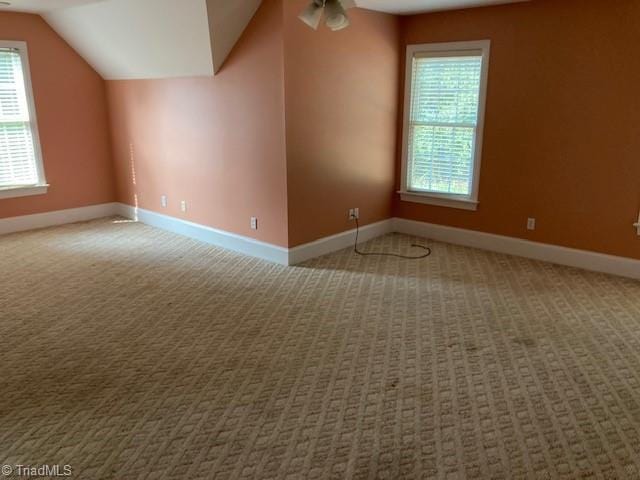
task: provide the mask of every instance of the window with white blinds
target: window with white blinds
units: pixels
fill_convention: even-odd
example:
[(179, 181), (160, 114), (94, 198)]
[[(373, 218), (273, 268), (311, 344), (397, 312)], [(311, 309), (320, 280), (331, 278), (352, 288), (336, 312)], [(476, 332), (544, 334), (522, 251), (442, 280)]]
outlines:
[(438, 197), (440, 205), (444, 199), (469, 203), (477, 205), (478, 184), (484, 103), (486, 84), (489, 41), (411, 46), (408, 51), (406, 118), (405, 123), (404, 167), (403, 192), (405, 196)]
[(35, 124), (35, 115), (30, 87), (26, 46), (21, 42), (0, 42), (0, 190), (36, 186), (45, 184), (37, 140), (37, 132)]

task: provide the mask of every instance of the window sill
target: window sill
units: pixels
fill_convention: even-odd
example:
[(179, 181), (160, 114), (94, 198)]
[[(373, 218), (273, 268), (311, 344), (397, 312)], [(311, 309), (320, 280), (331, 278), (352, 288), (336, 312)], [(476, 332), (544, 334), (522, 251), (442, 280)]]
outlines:
[(453, 195), (442, 195), (426, 193), (400, 191), (401, 200), (406, 202), (426, 204), (430, 205), (453, 208), (471, 211), (477, 211), (479, 202), (477, 201)]
[(34, 185), (32, 186), (0, 187), (0, 199), (17, 198), (22, 197), (39, 195), (43, 195), (47, 193), (49, 185)]

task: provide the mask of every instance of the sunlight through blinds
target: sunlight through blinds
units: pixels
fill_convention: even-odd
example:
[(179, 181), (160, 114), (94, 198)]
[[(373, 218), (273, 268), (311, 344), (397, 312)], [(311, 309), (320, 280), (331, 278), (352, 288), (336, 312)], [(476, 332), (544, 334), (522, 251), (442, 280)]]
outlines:
[(482, 65), (482, 55), (480, 51), (478, 56), (440, 57), (415, 56), (414, 60), (412, 85), (409, 142), (409, 190), (469, 196), (472, 191), (474, 153), (478, 119)]
[(19, 51), (14, 49), (0, 48), (0, 187), (34, 185), (38, 183), (35, 152), (21, 58)]

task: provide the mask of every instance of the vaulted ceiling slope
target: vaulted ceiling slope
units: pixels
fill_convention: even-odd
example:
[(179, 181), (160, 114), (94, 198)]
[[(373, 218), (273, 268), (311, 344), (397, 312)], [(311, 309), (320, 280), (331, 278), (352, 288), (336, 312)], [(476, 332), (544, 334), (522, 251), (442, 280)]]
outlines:
[(38, 13), (81, 55), (107, 80), (161, 78), (195, 76), (211, 76), (221, 68), (226, 58), (260, 5), (260, 0), (29, 0), (12, 0), (11, 10)]
[(207, 5), (211, 42), (211, 47), (213, 58), (213, 66), (216, 73), (221, 69), (222, 65), (240, 37), (261, 4), (262, 0), (244, 0), (240, 1), (236, 0), (232, 1), (226, 0), (207, 0)]
[(46, 21), (106, 79), (161, 78), (165, 77), (213, 75), (213, 67), (206, 4), (204, 0), (105, 0), (67, 8), (56, 9), (42, 14)]

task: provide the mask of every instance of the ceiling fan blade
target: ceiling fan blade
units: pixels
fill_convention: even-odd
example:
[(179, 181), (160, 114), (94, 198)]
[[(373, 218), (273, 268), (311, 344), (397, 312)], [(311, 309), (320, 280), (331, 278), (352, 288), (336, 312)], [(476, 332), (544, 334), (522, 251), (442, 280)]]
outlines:
[(326, 11), (326, 23), (327, 27), (334, 31), (342, 30), (350, 25), (348, 17), (344, 8), (339, 0), (327, 0), (325, 5)]
[(310, 27), (315, 30), (317, 30), (320, 24), (322, 17), (323, 11), (323, 7), (318, 5), (314, 0), (301, 14), (297, 17)]

